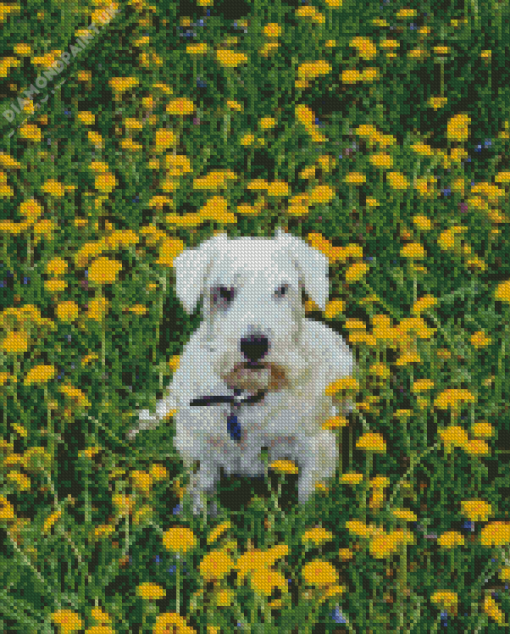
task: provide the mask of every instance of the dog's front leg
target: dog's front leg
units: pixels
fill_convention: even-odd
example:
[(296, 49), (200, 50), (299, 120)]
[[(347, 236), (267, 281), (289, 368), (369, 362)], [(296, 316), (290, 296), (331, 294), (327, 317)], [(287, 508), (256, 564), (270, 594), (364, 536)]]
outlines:
[(139, 431), (155, 429), (172, 411), (176, 411), (177, 407), (176, 403), (172, 396), (167, 392), (163, 398), (156, 402), (156, 412), (152, 413), (149, 409), (140, 410), (138, 413), (139, 416), (138, 423), (133, 426), (128, 432), (127, 437), (131, 440), (137, 435)]
[(302, 454), (297, 460), (299, 468), (298, 489), (298, 502), (302, 504), (306, 503), (315, 491), (315, 485), (318, 479), (319, 468), (316, 453), (310, 442), (310, 446), (305, 446), (300, 453)]
[[(204, 508), (204, 504), (202, 498), (202, 493), (212, 493), (215, 489), (217, 483), (219, 479), (219, 469), (216, 463), (202, 459), (198, 472), (191, 475), (189, 487), (193, 507), (193, 514), (197, 515), (203, 512)], [(215, 504), (212, 507), (212, 514), (214, 514)]]
[(299, 477), (298, 486), (298, 502), (301, 504), (305, 504), (313, 493), (315, 489), (316, 476), (314, 472), (310, 471), (306, 471)]

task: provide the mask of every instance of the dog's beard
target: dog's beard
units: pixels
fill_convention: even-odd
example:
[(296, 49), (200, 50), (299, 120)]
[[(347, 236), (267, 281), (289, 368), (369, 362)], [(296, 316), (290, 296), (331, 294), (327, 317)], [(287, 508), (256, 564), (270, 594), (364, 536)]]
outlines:
[(282, 367), (272, 363), (259, 363), (251, 364), (247, 362), (236, 363), (232, 369), (222, 376), (230, 389), (236, 388), (250, 392), (255, 392), (260, 390), (277, 391), (288, 387), (288, 383), (285, 371)]

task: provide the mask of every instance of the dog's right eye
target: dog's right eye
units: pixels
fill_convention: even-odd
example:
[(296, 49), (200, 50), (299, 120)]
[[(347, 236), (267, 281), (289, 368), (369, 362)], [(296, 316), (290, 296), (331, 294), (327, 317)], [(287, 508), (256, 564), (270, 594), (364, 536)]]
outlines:
[(220, 287), (214, 291), (212, 296), (213, 298), (213, 303), (217, 304), (219, 300), (223, 303), (229, 303), (233, 300), (234, 294), (234, 288)]
[(278, 287), (275, 292), (275, 294), (279, 297), (283, 297), (287, 292), (289, 287), (287, 283), (284, 283)]

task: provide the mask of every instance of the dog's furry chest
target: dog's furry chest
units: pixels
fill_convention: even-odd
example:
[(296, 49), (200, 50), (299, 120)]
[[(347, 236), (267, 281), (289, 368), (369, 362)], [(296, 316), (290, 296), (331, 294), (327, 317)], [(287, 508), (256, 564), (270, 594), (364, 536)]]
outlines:
[(240, 441), (235, 441), (229, 436), (227, 428), (227, 420), (232, 411), (229, 405), (219, 406), (216, 411), (218, 426), (215, 430), (210, 430), (203, 435), (208, 451), (213, 454), (218, 464), (222, 465), (227, 475), (240, 474), (252, 476), (264, 474), (264, 465), (260, 458), (261, 450), (266, 447), (269, 452), (269, 459), (273, 460), (285, 456), (292, 458), (299, 451), (298, 430), (299, 420), (286, 420), (285, 415), (275, 420), (276, 412), (285, 403), (282, 395), (268, 394), (262, 403), (250, 405), (244, 405), (236, 410), (237, 421), (240, 426)]
[[(317, 434), (317, 414), (326, 417), (327, 403), (323, 409), (318, 402), (309, 403), (307, 399), (302, 400), (297, 396), (284, 391), (276, 393), (268, 393), (260, 403), (240, 406), (237, 410), (226, 404), (201, 407), (188, 407), (177, 416), (177, 424), (181, 431), (182, 450), (198, 460), (206, 453), (209, 459), (222, 466), (227, 474), (235, 473), (253, 476), (264, 474), (264, 465), (260, 458), (260, 453), (263, 447), (268, 448), (270, 461), (283, 458), (298, 459), (303, 449), (303, 439), (310, 435), (310, 425)], [(240, 440), (236, 441), (228, 434), (228, 418), (230, 413), (235, 413), (240, 427)], [(303, 407), (299, 407), (299, 402), (303, 403)]]
[(290, 409), (287, 395), (270, 393), (266, 395), (261, 402), (249, 405), (243, 404), (239, 407), (233, 408), (229, 405), (223, 405), (218, 413), (225, 421), (225, 428), (218, 430), (219, 434), (214, 434), (210, 436), (224, 438), (228, 437), (227, 422), (229, 415), (235, 414), (241, 430), (241, 440), (239, 444), (253, 443), (256, 438), (268, 443), (278, 441), (280, 436), (285, 437), (293, 435), (298, 431), (299, 419), (295, 411)]

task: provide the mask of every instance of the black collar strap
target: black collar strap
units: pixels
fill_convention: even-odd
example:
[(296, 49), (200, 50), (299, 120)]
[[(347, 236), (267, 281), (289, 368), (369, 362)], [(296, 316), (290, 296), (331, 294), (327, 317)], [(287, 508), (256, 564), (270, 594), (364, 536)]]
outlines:
[(206, 396), (194, 399), (190, 402), (190, 406), (206, 406), (227, 403), (231, 404), (231, 411), (227, 418), (227, 429), (231, 438), (236, 442), (241, 441), (241, 427), (238, 421), (237, 411), (242, 404), (254, 404), (260, 402), (266, 394), (268, 390), (260, 390), (251, 396), (241, 397), (243, 390), (235, 388), (234, 395), (217, 396), (217, 395)]

